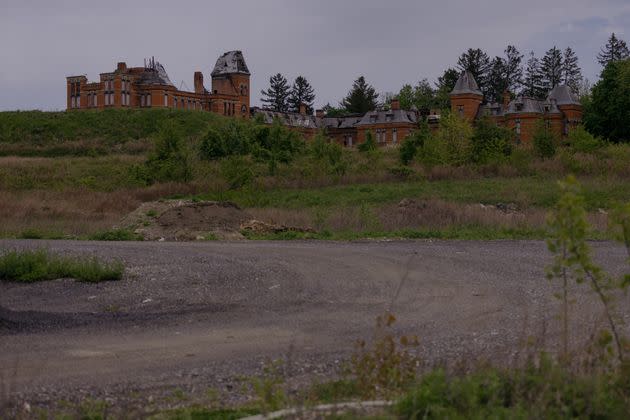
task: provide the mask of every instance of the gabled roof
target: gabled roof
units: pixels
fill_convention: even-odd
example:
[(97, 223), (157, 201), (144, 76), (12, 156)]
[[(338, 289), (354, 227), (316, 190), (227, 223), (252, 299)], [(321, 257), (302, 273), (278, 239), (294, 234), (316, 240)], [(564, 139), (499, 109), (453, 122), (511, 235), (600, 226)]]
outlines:
[(454, 88), (450, 95), (470, 94), (483, 95), (478, 86), (478, 85), (471, 72), (467, 71), (463, 71), (458, 79)]
[(414, 112), (402, 110), (391, 110), (389, 111), (374, 111), (366, 113), (360, 121), (355, 125), (360, 126), (389, 123), (405, 123), (414, 124), (418, 121)]
[(547, 99), (550, 103), (553, 99), (559, 105), (580, 105), (580, 102), (576, 95), (573, 93), (569, 86), (565, 85), (557, 85), (549, 94)]
[(219, 57), (211, 74), (212, 77), (231, 74), (241, 74), (250, 75), (250, 73), (244, 59), (243, 55), (241, 51), (231, 51), (225, 53), (220, 57)]

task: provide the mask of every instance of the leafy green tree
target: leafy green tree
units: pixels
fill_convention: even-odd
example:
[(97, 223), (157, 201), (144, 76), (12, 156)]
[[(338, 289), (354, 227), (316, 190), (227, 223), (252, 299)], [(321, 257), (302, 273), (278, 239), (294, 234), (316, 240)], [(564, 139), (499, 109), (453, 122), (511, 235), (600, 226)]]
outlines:
[(426, 121), (422, 121), (419, 126), (419, 129), (410, 134), (402, 143), (399, 149), (399, 159), (402, 164), (406, 166), (410, 164), (414, 159), (419, 149), (422, 149), (427, 139), (431, 137), (431, 131)]
[(319, 163), (319, 167), (323, 167), (330, 173), (339, 176), (344, 175), (348, 168), (348, 163), (345, 158), (343, 148), (338, 144), (330, 141), (330, 140), (322, 130), (316, 134), (311, 143), (310, 154), (315, 161)]
[(577, 152), (586, 153), (592, 153), (604, 147), (607, 144), (599, 138), (594, 136), (587, 131), (582, 125), (570, 130), (568, 138), (571, 149)]
[(470, 161), (471, 155), (471, 141), (473, 133), (473, 129), (467, 121), (452, 113), (446, 113), (440, 117), (440, 126), (435, 138), (444, 145), (445, 155), (447, 163), (454, 165), (462, 165)]
[(624, 60), (630, 57), (630, 51), (625, 41), (616, 37), (615, 33), (611, 34), (605, 47), (603, 47), (597, 57), (600, 64), (605, 68), (608, 64), (612, 62)]
[(150, 154), (146, 162), (149, 181), (158, 181), (162, 182), (166, 181), (187, 182), (193, 179), (192, 160), (192, 156), (184, 139), (180, 128), (172, 120), (167, 120), (162, 124), (160, 129), (157, 134), (154, 151)]
[(348, 93), (346, 97), (342, 100), (341, 105), (348, 113), (358, 113), (363, 114), (375, 110), (378, 104), (378, 95), (373, 87), (366, 82), (364, 76), (361, 76), (354, 81), (352, 89)]
[(346, 115), (347, 115), (347, 110), (346, 112), (345, 108), (332, 106), (330, 103), (327, 103), (322, 109), (327, 117), (342, 117)]
[(541, 68), (542, 78), (542, 86), (544, 89), (546, 94), (554, 88), (562, 83), (564, 66), (562, 52), (555, 46), (547, 51), (542, 60)]
[(534, 52), (530, 52), (528, 60), (526, 64), (525, 74), (523, 84), (523, 88), (522, 95), (537, 99), (543, 99), (546, 97), (547, 93), (544, 88), (543, 77), (540, 60), (535, 56)]
[(301, 103), (305, 105), (308, 114), (313, 114), (313, 105), (315, 98), (314, 90), (306, 78), (302, 76), (298, 76), (293, 83), (288, 100), (288, 104), (290, 112), (299, 112)]
[(471, 160), (476, 163), (486, 164), (487, 163), (497, 163), (505, 161), (508, 156), (510, 156), (512, 149), (511, 145), (513, 138), (512, 131), (506, 128), (500, 127), (488, 117), (484, 117), (477, 121), (471, 141)]
[[(602, 303), (612, 336), (610, 341), (614, 341), (619, 361), (623, 363), (624, 353), (621, 336), (618, 330), (619, 321), (613, 311), (613, 300), (610, 291), (617, 286), (611, 277), (592, 261), (590, 248), (586, 240), (589, 229), (586, 214), (584, 199), (580, 192), (580, 188), (574, 177), (570, 177), (560, 184), (563, 194), (551, 214), (548, 223), (551, 236), (547, 242), (548, 248), (554, 256), (553, 264), (547, 269), (547, 278), (552, 279), (557, 278), (562, 281), (562, 288), (563, 354), (566, 361), (569, 353), (568, 348), (569, 339), (568, 320), (569, 303), (568, 288), (571, 279), (579, 285), (587, 281)], [(623, 224), (623, 216), (619, 221)]]
[(422, 79), (414, 88), (410, 85), (404, 85), (397, 96), (400, 102), (401, 108), (408, 110), (415, 106), (419, 110), (426, 109), (430, 109), (434, 107), (436, 103), (434, 90), (431, 86), (427, 79)]
[(473, 76), (482, 92), (486, 95), (488, 91), (488, 79), (491, 68), (491, 62), (487, 53), (480, 49), (474, 49), (470, 48), (459, 57), (458, 64), (460, 71), (469, 71)]
[(365, 141), (357, 146), (358, 150), (363, 153), (369, 153), (375, 151), (378, 147), (374, 139), (372, 132), (369, 129), (366, 133), (366, 137)]
[(535, 129), (533, 135), (533, 146), (536, 153), (539, 157), (546, 158), (550, 158), (554, 156), (556, 151), (556, 146), (557, 140), (553, 132), (549, 128), (544, 120), (540, 119), (536, 123)]
[(221, 161), (220, 169), (221, 174), (228, 184), (230, 190), (234, 190), (242, 188), (249, 185), (253, 182), (255, 175), (252, 169), (252, 162), (243, 156), (231, 156)]
[(590, 100), (585, 100), (584, 123), (587, 130), (596, 136), (600, 136), (614, 142), (630, 142), (630, 58), (622, 61), (613, 61), (608, 64), (602, 73), (600, 81), (593, 87)]
[(290, 94), (290, 90), (287, 79), (281, 74), (279, 73), (274, 76), (270, 77), (269, 84), (270, 82), (270, 87), (266, 90), (261, 90), (262, 97), (261, 100), (269, 109), (279, 112), (284, 112), (288, 111), (288, 99)]
[(580, 66), (579, 67), (578, 58), (574, 51), (569, 47), (567, 47), (564, 52), (562, 74), (562, 82), (571, 88), (571, 89), (576, 95), (579, 94), (580, 88), (583, 78)]

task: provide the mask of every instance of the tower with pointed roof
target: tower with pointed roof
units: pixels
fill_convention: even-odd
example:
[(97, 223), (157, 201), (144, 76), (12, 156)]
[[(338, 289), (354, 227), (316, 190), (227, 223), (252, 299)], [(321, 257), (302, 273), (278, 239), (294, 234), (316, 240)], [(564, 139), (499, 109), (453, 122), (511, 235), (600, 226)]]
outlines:
[(250, 73), (241, 51), (229, 51), (219, 57), (211, 74), (212, 78), (212, 93), (213, 97), (212, 106), (212, 111), (225, 115), (234, 115), (246, 118), (250, 116)]
[(454, 88), (450, 95), (452, 112), (471, 122), (475, 120), (483, 100), (483, 95), (477, 84), (471, 72), (467, 71), (463, 71), (458, 79)]

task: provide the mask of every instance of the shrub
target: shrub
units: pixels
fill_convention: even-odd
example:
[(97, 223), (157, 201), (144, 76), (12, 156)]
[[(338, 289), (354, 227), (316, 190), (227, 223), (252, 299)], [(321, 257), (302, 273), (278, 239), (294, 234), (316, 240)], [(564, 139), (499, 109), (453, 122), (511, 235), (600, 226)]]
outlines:
[(445, 157), (448, 163), (458, 166), (466, 163), (470, 161), (471, 153), (471, 139), (473, 134), (473, 130), (470, 124), (465, 120), (454, 114), (447, 113), (440, 118), (440, 128), (436, 136), (437, 140), (444, 145)]
[(172, 121), (166, 121), (162, 125), (157, 137), (154, 150), (146, 161), (147, 175), (150, 181), (168, 181), (187, 182), (191, 180), (193, 176), (192, 169), (192, 160), (187, 145), (184, 140), (180, 128)]
[(73, 278), (80, 281), (89, 282), (97, 282), (121, 279), (124, 272), (124, 267), (121, 262), (103, 263), (94, 257), (90, 258), (68, 257), (56, 255), (44, 250), (34, 251), (10, 251), (0, 257), (0, 281), (32, 282), (65, 278)]
[(220, 170), (221, 174), (227, 182), (230, 189), (235, 190), (251, 184), (255, 177), (255, 175), (252, 169), (251, 161), (242, 156), (231, 156), (221, 161)]
[(535, 153), (540, 157), (545, 158), (550, 158), (554, 156), (556, 151), (556, 146), (557, 140), (554, 134), (547, 126), (546, 122), (542, 120), (537, 121), (533, 135), (533, 145)]
[(400, 162), (404, 165), (409, 165), (413, 160), (420, 149), (424, 146), (426, 139), (431, 138), (431, 133), (427, 123), (424, 120), (420, 125), (418, 130), (414, 132), (404, 140), (399, 149), (399, 156)]
[(482, 164), (493, 163), (500, 163), (505, 161), (512, 151), (511, 143), (512, 141), (512, 132), (508, 129), (499, 126), (487, 117), (483, 117), (477, 123), (474, 129), (474, 133), (471, 139), (471, 160), (476, 163)]
[(111, 230), (100, 232), (93, 234), (88, 237), (89, 240), (100, 241), (142, 241), (143, 237), (129, 230), (125, 229), (115, 229)]
[(324, 166), (325, 170), (329, 173), (337, 175), (344, 175), (348, 168), (348, 163), (344, 156), (344, 152), (341, 146), (336, 143), (330, 141), (327, 137), (324, 132), (319, 132), (314, 138), (311, 144), (310, 150), (310, 154), (316, 162)]
[(365, 141), (357, 146), (358, 150), (363, 153), (368, 153), (377, 150), (377, 145), (374, 139), (373, 133), (369, 130), (366, 133), (366, 137)]
[(606, 145), (605, 142), (586, 131), (583, 126), (579, 126), (569, 131), (569, 144), (572, 150), (583, 153), (592, 153), (603, 148)]

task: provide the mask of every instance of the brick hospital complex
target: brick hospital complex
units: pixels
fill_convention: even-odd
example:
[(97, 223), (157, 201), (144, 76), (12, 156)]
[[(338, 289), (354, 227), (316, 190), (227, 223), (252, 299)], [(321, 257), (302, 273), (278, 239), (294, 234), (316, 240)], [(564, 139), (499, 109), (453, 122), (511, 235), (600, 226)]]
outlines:
[[(100, 82), (89, 82), (86, 76), (67, 76), (67, 110), (78, 110), (121, 108), (165, 108), (213, 112), (221, 115), (247, 118), (260, 113), (265, 122), (270, 123), (278, 119), (285, 125), (299, 131), (306, 137), (310, 137), (324, 128), (328, 136), (343, 145), (350, 147), (364, 142), (368, 131), (372, 132), (377, 143), (384, 145), (397, 145), (417, 127), (420, 120), (426, 118), (430, 126), (437, 128), (440, 116), (438, 111), (401, 110), (398, 100), (394, 99), (389, 110), (372, 111), (362, 115), (350, 115), (342, 117), (328, 117), (321, 111), (316, 111), (315, 115), (307, 115), (305, 106), (297, 113), (284, 113), (250, 107), (250, 72), (241, 51), (230, 51), (219, 57), (211, 73), (211, 85), (209, 90), (205, 87), (203, 73), (199, 71), (194, 73), (194, 91), (180, 91), (170, 80), (163, 65), (153, 59), (145, 60), (143, 67), (128, 67), (124, 62), (118, 63), (114, 71), (100, 74)], [(505, 92), (502, 103), (484, 103), (484, 97), (472, 75), (468, 72), (462, 72), (451, 94), (451, 111), (473, 123), (478, 119), (486, 116), (500, 125), (513, 130), (515, 142), (530, 143), (537, 120), (544, 120), (547, 127), (559, 136), (566, 136), (571, 128), (582, 122), (582, 106), (567, 85), (556, 86), (543, 101), (521, 96), (512, 99), (511, 93)]]

